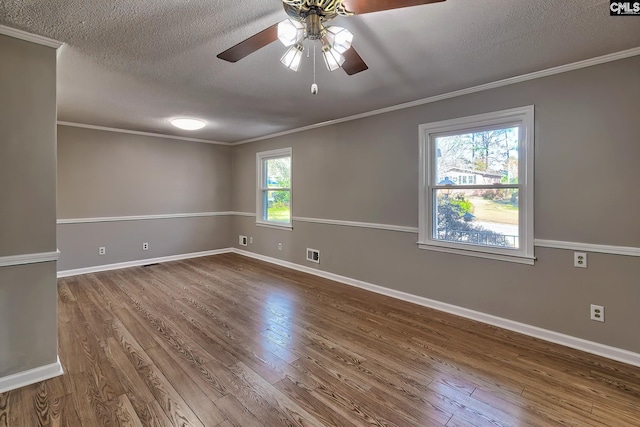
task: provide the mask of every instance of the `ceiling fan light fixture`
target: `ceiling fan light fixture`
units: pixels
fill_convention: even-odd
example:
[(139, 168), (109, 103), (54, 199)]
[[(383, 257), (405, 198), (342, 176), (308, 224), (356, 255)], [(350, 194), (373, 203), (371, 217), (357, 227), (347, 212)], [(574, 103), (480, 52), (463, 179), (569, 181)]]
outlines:
[(305, 26), (300, 22), (290, 19), (286, 19), (278, 24), (277, 31), (277, 36), (278, 38), (284, 46), (291, 46), (298, 43), (304, 39), (305, 33)]
[(285, 53), (279, 61), (289, 68), (294, 71), (298, 71), (301, 62), (303, 50), (303, 46), (298, 43), (289, 48)]
[(181, 118), (175, 118), (170, 120), (170, 123), (174, 126), (180, 129), (187, 130), (197, 130), (202, 128), (206, 125), (205, 121), (197, 119), (180, 117)]
[(345, 60), (344, 56), (334, 49), (327, 45), (322, 46), (322, 54), (326, 65), (329, 71), (333, 71), (341, 67)]
[(353, 39), (353, 35), (348, 29), (336, 26), (332, 26), (326, 29), (326, 34), (325, 36), (329, 45), (340, 54), (342, 54), (351, 47)]

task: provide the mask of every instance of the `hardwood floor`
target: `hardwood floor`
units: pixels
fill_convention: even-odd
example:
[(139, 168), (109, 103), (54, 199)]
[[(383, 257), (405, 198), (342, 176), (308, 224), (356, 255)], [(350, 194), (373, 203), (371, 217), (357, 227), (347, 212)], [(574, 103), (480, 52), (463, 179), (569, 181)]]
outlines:
[(0, 426), (206, 426), (352, 426), (375, 425), (464, 427), (477, 426), (573, 425), (578, 426), (640, 426), (640, 369), (451, 315), (232, 254), (216, 256), (59, 279), (59, 353), (65, 372), (64, 376), (0, 395)]

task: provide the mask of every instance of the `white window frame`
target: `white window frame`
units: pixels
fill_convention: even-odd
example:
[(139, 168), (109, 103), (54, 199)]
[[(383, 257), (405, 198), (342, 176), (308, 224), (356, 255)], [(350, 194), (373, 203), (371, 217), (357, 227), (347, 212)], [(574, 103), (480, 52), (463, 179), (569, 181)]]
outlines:
[[(420, 161), (419, 204), (419, 248), (424, 249), (534, 265), (534, 232), (533, 228), (534, 200), (534, 105), (518, 108), (419, 125), (419, 157)], [(436, 161), (435, 138), (444, 134), (449, 134), (479, 131), (485, 128), (494, 128), (502, 125), (507, 126), (518, 125), (520, 129), (518, 153), (519, 229), (519, 249), (510, 249), (467, 244), (433, 239), (435, 197), (435, 190), (450, 188), (437, 183), (435, 163)], [(474, 188), (474, 185), (467, 184), (456, 187)], [(495, 188), (500, 188), (501, 184), (495, 184)]]
[[(290, 175), (291, 186), (288, 188), (269, 188), (266, 182), (266, 175), (264, 165), (267, 160), (289, 157), (291, 160), (291, 170), (293, 166), (292, 147), (279, 149), (256, 153), (256, 186), (257, 190), (256, 195), (256, 225), (272, 228), (292, 230), (292, 220), (293, 182), (292, 169)], [(279, 190), (287, 190), (290, 194), (290, 219), (288, 223), (268, 221), (266, 219), (263, 193), (266, 191), (277, 191)]]

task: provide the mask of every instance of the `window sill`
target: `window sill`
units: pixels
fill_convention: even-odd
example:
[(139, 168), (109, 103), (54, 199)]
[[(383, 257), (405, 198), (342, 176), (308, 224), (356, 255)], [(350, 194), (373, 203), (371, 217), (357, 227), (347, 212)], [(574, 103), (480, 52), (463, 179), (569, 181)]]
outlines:
[(265, 222), (256, 221), (256, 226), (260, 226), (261, 227), (277, 229), (281, 230), (292, 231), (293, 229), (292, 224), (280, 224)]
[(530, 257), (510, 255), (506, 255), (477, 251), (460, 249), (430, 245), (422, 243), (418, 243), (418, 247), (421, 249), (467, 256), (510, 262), (530, 265), (534, 265), (536, 257)]

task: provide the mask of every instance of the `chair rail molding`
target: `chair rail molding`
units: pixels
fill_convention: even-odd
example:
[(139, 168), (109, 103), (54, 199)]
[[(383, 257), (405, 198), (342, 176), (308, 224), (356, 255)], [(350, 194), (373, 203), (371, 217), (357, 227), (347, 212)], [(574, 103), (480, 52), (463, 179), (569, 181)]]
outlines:
[(0, 267), (3, 267), (21, 265), (30, 264), (46, 262), (57, 261), (60, 255), (60, 251), (58, 250), (52, 252), (34, 253), (24, 254), (5, 256), (0, 256)]
[[(640, 247), (605, 245), (588, 243), (541, 239), (534, 239), (534, 246), (559, 249), (571, 250), (618, 255), (640, 257)], [(418, 234), (418, 227), (388, 224), (375, 223), (329, 219), (292, 216), (292, 222), (300, 222), (339, 226), (363, 228), (383, 230)], [(231, 211), (229, 215), (240, 216), (255, 217), (254, 213), (238, 211)]]
[(92, 217), (76, 218), (65, 218), (56, 220), (58, 225), (67, 224), (92, 223), (109, 222), (132, 221), (154, 220), (161, 219), (189, 218), (200, 217), (230, 216), (236, 214), (235, 212), (227, 211), (215, 211), (211, 212), (180, 213), (166, 214), (141, 215), (129, 216)]

